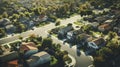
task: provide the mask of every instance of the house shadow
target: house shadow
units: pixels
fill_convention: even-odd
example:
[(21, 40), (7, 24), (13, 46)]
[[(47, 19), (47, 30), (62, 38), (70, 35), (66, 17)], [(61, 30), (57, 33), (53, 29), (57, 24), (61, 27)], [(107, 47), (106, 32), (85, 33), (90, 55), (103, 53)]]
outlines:
[(81, 55), (80, 49), (76, 49), (76, 53), (78, 57), (79, 56)]

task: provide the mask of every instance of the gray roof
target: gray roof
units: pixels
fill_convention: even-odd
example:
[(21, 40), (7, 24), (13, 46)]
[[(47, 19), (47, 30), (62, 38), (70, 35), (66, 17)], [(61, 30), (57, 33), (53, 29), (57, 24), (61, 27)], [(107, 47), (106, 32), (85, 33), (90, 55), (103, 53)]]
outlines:
[(37, 53), (31, 56), (29, 60), (27, 60), (27, 62), (30, 67), (34, 67), (38, 65), (46, 63), (50, 61), (51, 59), (51, 54), (50, 56), (47, 52), (43, 51), (38, 53)]
[(4, 26), (12, 23), (9, 19), (5, 18), (4, 18), (0, 20), (0, 26)]

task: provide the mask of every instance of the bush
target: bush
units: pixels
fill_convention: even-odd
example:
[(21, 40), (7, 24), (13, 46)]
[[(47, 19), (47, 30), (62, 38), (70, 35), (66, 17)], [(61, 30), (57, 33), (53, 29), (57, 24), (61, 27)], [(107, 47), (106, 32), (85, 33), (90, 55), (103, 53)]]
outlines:
[(55, 23), (55, 27), (56, 26), (60, 25), (60, 21), (58, 21)]

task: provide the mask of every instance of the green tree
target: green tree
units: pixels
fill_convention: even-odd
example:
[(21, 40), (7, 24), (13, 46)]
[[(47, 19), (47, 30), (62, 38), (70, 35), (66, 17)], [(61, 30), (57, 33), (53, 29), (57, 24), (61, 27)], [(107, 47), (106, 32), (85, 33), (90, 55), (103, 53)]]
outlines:
[(55, 27), (56, 26), (60, 25), (60, 21), (58, 21), (55, 23)]
[(8, 13), (6, 12), (4, 12), (2, 16), (5, 18), (8, 18)]
[(108, 41), (112, 40), (112, 39), (117, 37), (117, 33), (110, 31), (108, 34), (108, 38), (107, 39)]
[(72, 23), (68, 23), (67, 26), (72, 26)]
[(51, 38), (44, 38), (42, 44), (42, 45), (44, 48), (47, 47), (51, 48), (52, 46), (53, 41), (52, 40)]
[(5, 29), (0, 28), (0, 38), (4, 37), (6, 34), (4, 30)]
[(113, 53), (113, 52), (110, 48), (104, 47), (102, 48), (97, 52), (98, 54), (99, 55), (103, 57), (105, 59), (106, 59), (110, 58)]
[(20, 33), (25, 31), (26, 27), (24, 24), (20, 24), (16, 26), (17, 28), (17, 32), (19, 32)]

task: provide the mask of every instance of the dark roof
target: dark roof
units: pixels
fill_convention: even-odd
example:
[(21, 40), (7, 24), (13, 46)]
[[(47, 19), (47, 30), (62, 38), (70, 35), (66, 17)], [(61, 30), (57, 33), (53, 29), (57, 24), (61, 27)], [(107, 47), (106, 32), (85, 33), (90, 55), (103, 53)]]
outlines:
[(100, 45), (106, 42), (105, 41), (103, 38), (99, 38), (92, 41), (94, 42), (94, 43), (99, 46)]

